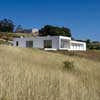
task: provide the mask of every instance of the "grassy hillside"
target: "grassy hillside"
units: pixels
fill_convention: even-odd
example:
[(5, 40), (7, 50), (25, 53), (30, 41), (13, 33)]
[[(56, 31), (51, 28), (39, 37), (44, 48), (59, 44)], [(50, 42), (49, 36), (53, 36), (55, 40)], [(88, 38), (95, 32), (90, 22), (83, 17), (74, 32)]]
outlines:
[[(41, 51), (36, 49), (27, 49), (10, 47), (4, 46), (0, 46), (0, 100), (100, 100), (100, 63), (99, 61), (95, 61), (88, 59), (80, 57), (72, 56), (68, 56), (60, 54), (53, 53)], [(64, 69), (64, 62), (67, 61), (73, 62), (74, 67), (69, 72), (68, 68)]]
[[(100, 61), (100, 50), (87, 50), (86, 52), (82, 51), (84, 52), (80, 51), (52, 51), (53, 53), (57, 53), (66, 55), (71, 56), (76, 56), (89, 59), (95, 61)], [(51, 51), (50, 50), (50, 52), (51, 52)]]
[(12, 38), (20, 38), (21, 36), (26, 37), (33, 37), (33, 34), (29, 33), (1, 33), (0, 31), (0, 46), (1, 44), (6, 45), (12, 45), (12, 42), (10, 42), (14, 39)]
[(30, 33), (1, 33), (0, 31), (0, 39), (9, 40), (13, 40), (13, 38), (18, 38), (22, 36), (25, 37), (32, 37), (34, 35)]

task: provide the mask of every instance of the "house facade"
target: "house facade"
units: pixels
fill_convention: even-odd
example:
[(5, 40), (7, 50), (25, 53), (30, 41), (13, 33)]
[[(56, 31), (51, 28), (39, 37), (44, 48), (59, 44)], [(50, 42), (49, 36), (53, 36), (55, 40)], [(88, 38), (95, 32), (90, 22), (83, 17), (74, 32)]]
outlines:
[(37, 37), (25, 38), (21, 37), (23, 38), (14, 38), (13, 43), (14, 46), (16, 46), (24, 48), (36, 48), (48, 50), (61, 50), (76, 51), (86, 51), (86, 43), (85, 42), (81, 42), (72, 40), (71, 39), (70, 37), (62, 36), (45, 36), (41, 37)]

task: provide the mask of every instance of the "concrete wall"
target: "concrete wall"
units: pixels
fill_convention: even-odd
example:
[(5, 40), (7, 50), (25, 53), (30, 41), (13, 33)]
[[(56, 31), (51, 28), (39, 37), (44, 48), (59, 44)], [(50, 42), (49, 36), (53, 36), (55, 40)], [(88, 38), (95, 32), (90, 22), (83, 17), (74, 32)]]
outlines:
[(70, 43), (71, 49), (69, 50), (82, 51), (86, 51), (86, 43), (84, 42), (75, 41), (71, 41)]
[(21, 47), (25, 48), (26, 46), (26, 41), (33, 41), (33, 48), (44, 48), (44, 40), (52, 40), (52, 48), (57, 49), (59, 49), (59, 37), (58, 36), (50, 37), (52, 36), (48, 36), (44, 37), (40, 37), (26, 38), (15, 38), (13, 41), (14, 46), (16, 46), (16, 42), (17, 40), (19, 42), (19, 46), (17, 47)]
[[(71, 38), (70, 37), (60, 36), (59, 37), (59, 50), (70, 50), (70, 44)], [(68, 46), (66, 47), (68, 48), (61, 48), (61, 46), (62, 42), (61, 44), (62, 40), (66, 41)]]
[[(26, 41), (31, 41), (29, 40), (33, 41), (33, 48), (42, 48), (40, 49), (44, 48), (44, 40), (52, 40), (52, 49), (61, 50), (67, 50), (72, 51), (70, 50), (79, 51), (86, 51), (86, 43), (84, 42), (75, 41), (71, 40), (71, 38), (70, 37), (58, 36), (47, 36), (43, 37), (39, 37), (27, 38), (15, 38), (13, 41), (14, 46), (16, 46), (16, 41), (20, 42), (19, 43), (19, 47), (21, 47), (25, 48), (26, 46)], [(61, 48), (61, 40), (67, 40), (68, 41), (68, 45), (70, 45), (66, 48)]]

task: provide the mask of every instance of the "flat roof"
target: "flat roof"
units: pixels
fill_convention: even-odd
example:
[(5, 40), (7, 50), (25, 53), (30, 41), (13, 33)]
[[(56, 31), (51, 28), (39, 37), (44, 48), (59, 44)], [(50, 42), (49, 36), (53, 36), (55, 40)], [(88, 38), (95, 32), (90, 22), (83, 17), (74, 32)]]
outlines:
[(86, 44), (86, 42), (82, 42), (73, 40), (71, 40), (71, 43), (77, 43), (82, 44)]

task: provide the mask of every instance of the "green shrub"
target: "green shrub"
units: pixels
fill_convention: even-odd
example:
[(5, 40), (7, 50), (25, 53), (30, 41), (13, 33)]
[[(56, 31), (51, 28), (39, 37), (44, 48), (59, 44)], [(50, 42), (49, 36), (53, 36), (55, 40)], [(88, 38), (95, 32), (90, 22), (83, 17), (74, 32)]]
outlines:
[(63, 70), (72, 71), (74, 68), (74, 62), (72, 61), (64, 61), (63, 64), (64, 62)]

